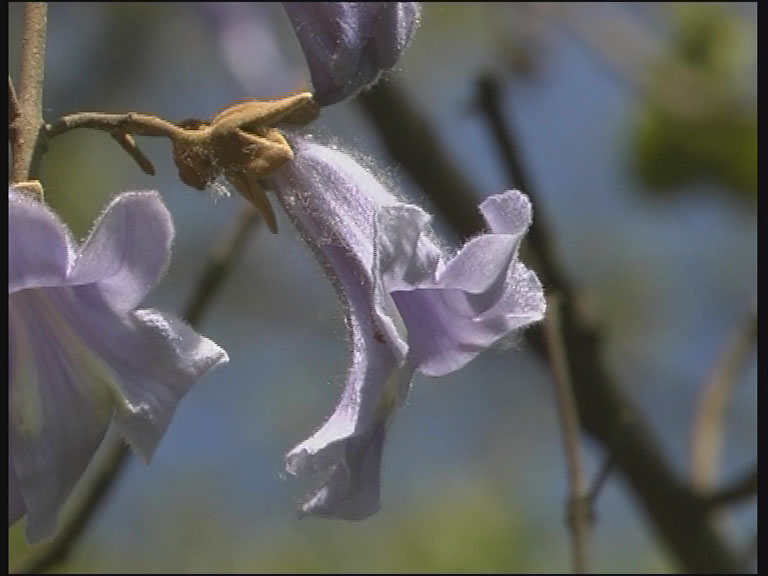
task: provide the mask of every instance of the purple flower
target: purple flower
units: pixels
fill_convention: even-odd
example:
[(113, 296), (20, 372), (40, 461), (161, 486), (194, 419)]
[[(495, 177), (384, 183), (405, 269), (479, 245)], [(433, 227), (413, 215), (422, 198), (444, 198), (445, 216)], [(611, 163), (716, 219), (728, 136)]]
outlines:
[(419, 4), (412, 2), (285, 2), (284, 6), (293, 26), (307, 60), (315, 92), (315, 100), (323, 107), (347, 98), (376, 81), (381, 71), (392, 68), (398, 61), (418, 24), (420, 12)]
[(273, 182), (279, 198), (289, 216), (319, 260), (342, 301), (351, 342), (351, 361), (341, 399), (333, 415), (315, 434), (292, 450), (286, 458), (286, 470), (295, 475), (326, 474), (321, 485), (302, 505), (302, 513), (359, 520), (377, 512), (379, 505), (379, 473), (384, 437), (395, 410), (405, 398), (415, 369), (433, 377), (457, 370), (498, 340), (543, 318), (545, 302), (539, 279), (518, 260), (518, 247), (531, 221), (531, 204), (521, 192), (511, 191), (488, 198), (479, 207), (491, 231), (472, 239), (452, 257), (447, 257), (429, 226), (429, 216), (417, 207), (400, 202), (369, 172), (344, 153), (296, 137), (290, 141), (296, 156), (277, 173)]
[[(321, 106), (328, 106), (350, 97), (377, 80), (381, 72), (395, 66), (419, 23), (420, 5), (413, 2), (285, 2), (284, 7), (304, 53), (314, 89), (314, 100)], [(219, 28), (219, 43), (223, 58), (235, 77), (248, 94), (261, 97), (270, 97), (299, 89), (301, 68), (284, 56), (285, 49), (278, 46), (279, 40), (270, 24), (274, 7), (266, 4), (240, 3), (202, 3), (201, 10), (207, 19)]]
[[(298, 137), (290, 137), (294, 158), (276, 171), (271, 181), (281, 204), (318, 259), (341, 299), (350, 337), (351, 359), (342, 396), (335, 411), (320, 429), (286, 456), (286, 470), (295, 475), (324, 474), (321, 484), (302, 504), (301, 513), (359, 520), (379, 510), (381, 458), (386, 432), (397, 407), (404, 401), (416, 370), (433, 377), (457, 370), (500, 339), (543, 318), (545, 303), (539, 279), (518, 260), (518, 248), (532, 218), (529, 200), (516, 190), (488, 198), (480, 208), (491, 232), (472, 239), (453, 257), (447, 256), (429, 226), (430, 217), (418, 207), (402, 203), (369, 172), (344, 153)], [(397, 63), (418, 23), (420, 9), (418, 3), (284, 3), (308, 63), (318, 105), (326, 106), (352, 96)]]
[(147, 462), (152, 456), (179, 402), (194, 381), (212, 368), (228, 361), (225, 351), (175, 318), (151, 309), (134, 310), (162, 274), (170, 256), (173, 228), (170, 216), (156, 193), (149, 192), (124, 193), (114, 199), (98, 220), (87, 240), (77, 248), (68, 229), (48, 207), (9, 188), (9, 525), (26, 513), (28, 518), (27, 537), (32, 543), (55, 533), (58, 512), (89, 463), (112, 420), (129, 445)]

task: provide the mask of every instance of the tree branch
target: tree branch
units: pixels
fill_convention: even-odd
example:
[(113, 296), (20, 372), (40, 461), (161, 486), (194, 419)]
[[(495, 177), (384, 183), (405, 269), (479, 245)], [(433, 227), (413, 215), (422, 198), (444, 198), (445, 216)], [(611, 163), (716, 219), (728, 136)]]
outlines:
[(242, 253), (252, 230), (259, 220), (258, 211), (250, 204), (246, 203), (243, 206), (236, 225), (231, 231), (210, 254), (199, 276), (196, 289), (185, 306), (183, 317), (190, 325), (196, 326), (201, 320), (213, 298), (219, 291), (223, 282), (227, 279), (237, 260)]
[(757, 315), (751, 315), (743, 324), (737, 328), (729, 338), (698, 398), (691, 437), (691, 477), (693, 485), (702, 492), (711, 488), (716, 476), (719, 464), (723, 422), (730, 397), (757, 335)]
[(574, 573), (583, 574), (587, 572), (588, 534), (590, 521), (589, 498), (581, 462), (580, 425), (562, 338), (560, 324), (560, 298), (556, 293), (547, 298), (547, 313), (544, 323), (544, 335), (554, 376), (557, 403), (567, 467), (569, 488), (567, 517), (572, 539), (572, 564)]
[[(186, 129), (155, 116), (131, 112), (122, 114), (115, 114), (95, 112), (81, 112), (64, 116), (46, 127), (48, 138), (53, 138), (69, 131), (82, 128), (100, 130), (110, 133), (121, 132), (153, 137), (166, 137), (173, 140), (194, 140), (198, 135), (202, 136), (201, 131)], [(201, 142), (203, 137), (198, 137), (198, 138)]]
[(588, 498), (590, 513), (590, 519), (593, 520), (596, 516), (594, 509), (598, 497), (604, 485), (611, 473), (614, 469), (615, 465), (613, 454), (618, 448), (615, 446), (608, 451), (592, 484), (589, 491)]
[(149, 175), (155, 175), (156, 171), (152, 163), (140, 149), (131, 135), (126, 133), (112, 132), (111, 136), (132, 159), (136, 162), (143, 172)]
[(711, 509), (715, 509), (737, 504), (743, 501), (751, 499), (757, 495), (758, 487), (758, 474), (757, 465), (741, 477), (722, 488), (711, 492), (703, 497), (704, 505)]
[[(11, 121), (9, 134), (12, 148), (11, 182), (23, 182), (37, 179), (40, 159), (45, 148), (45, 134), (43, 130), (42, 103), (46, 42), (47, 18), (47, 4), (42, 2), (26, 2), (24, 9), (24, 28), (21, 51), (20, 78), (20, 90), (16, 117)], [(13, 91), (9, 81), (9, 93)]]

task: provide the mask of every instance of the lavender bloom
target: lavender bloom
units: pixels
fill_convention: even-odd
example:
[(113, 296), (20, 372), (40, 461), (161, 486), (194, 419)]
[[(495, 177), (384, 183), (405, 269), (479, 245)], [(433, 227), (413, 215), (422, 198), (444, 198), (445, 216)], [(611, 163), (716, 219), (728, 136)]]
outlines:
[(169, 259), (173, 232), (170, 216), (155, 192), (125, 193), (114, 199), (96, 223), (88, 239), (77, 248), (68, 229), (49, 208), (9, 188), (9, 525), (27, 513), (27, 537), (33, 543), (54, 534), (58, 513), (101, 442), (112, 420), (129, 445), (146, 461), (150, 459), (179, 402), (194, 381), (210, 369), (228, 361), (225, 351), (175, 318), (151, 309), (135, 310), (163, 272)]
[(546, 307), (539, 279), (518, 260), (518, 248), (531, 220), (530, 202), (516, 190), (488, 198), (480, 207), (491, 232), (472, 239), (453, 257), (447, 259), (428, 226), (429, 218), (420, 208), (401, 203), (368, 172), (344, 153), (303, 140), (292, 139), (296, 159), (282, 167), (272, 182), (288, 215), (317, 256), (342, 301), (351, 341), (351, 360), (342, 397), (333, 415), (313, 436), (293, 449), (286, 458), (286, 470), (295, 475), (326, 474), (321, 487), (302, 504), (302, 513), (359, 520), (377, 512), (379, 505), (379, 471), (385, 433), (396, 408), (405, 399), (415, 369), (432, 376), (443, 375), (462, 367), (483, 350), (514, 331), (542, 319)]
[(291, 142), (296, 158), (280, 170), (273, 180), (278, 197), (290, 218), (315, 254), (335, 288), (343, 305), (352, 348), (351, 361), (343, 394), (335, 413), (315, 435), (297, 447), (287, 457), (286, 466), (289, 473), (306, 475), (326, 470), (331, 476), (322, 488), (301, 507), (304, 513), (361, 520), (379, 509), (379, 470), (387, 415), (407, 391), (413, 370), (402, 364), (406, 352), (405, 343), (398, 337), (390, 339), (392, 331), (381, 324), (391, 319), (379, 317), (373, 301), (374, 285), (373, 275), (374, 249), (371, 233), (376, 207), (398, 202), (368, 172), (342, 153), (297, 139)]
[(315, 93), (315, 98), (319, 105), (328, 106), (350, 97), (363, 88), (375, 82), (381, 71), (392, 68), (398, 61), (419, 21), (420, 9), (418, 2), (285, 2), (284, 6), (293, 26), (307, 60)]
[[(321, 486), (302, 503), (301, 513), (349, 519), (363, 519), (379, 509), (381, 457), (386, 431), (398, 406), (403, 402), (416, 369), (429, 376), (444, 375), (460, 368), (498, 340), (542, 318), (546, 305), (537, 276), (518, 261), (518, 248), (532, 218), (528, 198), (515, 190), (488, 199), (479, 207), (491, 231), (469, 241), (453, 258), (448, 258), (429, 228), (429, 216), (417, 207), (404, 204), (382, 186), (373, 175), (343, 153), (296, 137), (289, 140), (295, 156), (273, 175), (272, 184), (283, 207), (323, 267), (343, 303), (351, 347), (351, 359), (340, 401), (333, 414), (315, 434), (294, 448), (286, 457), (286, 470), (295, 475), (325, 474)], [(283, 3), (308, 62), (317, 103), (324, 107), (354, 95), (396, 64), (417, 25), (420, 11), (418, 3)]]

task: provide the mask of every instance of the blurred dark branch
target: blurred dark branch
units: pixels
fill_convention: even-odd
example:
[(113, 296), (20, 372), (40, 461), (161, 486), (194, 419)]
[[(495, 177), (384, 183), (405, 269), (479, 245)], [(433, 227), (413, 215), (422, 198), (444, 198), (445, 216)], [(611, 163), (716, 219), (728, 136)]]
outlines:
[(9, 574), (34, 574), (44, 572), (55, 566), (64, 560), (102, 504), (107, 498), (126, 465), (129, 450), (121, 437), (110, 437), (111, 442), (96, 473), (90, 480), (81, 499), (75, 503), (76, 510), (66, 517), (56, 537), (52, 541), (35, 546), (14, 566), (10, 567)]
[[(106, 454), (96, 474), (87, 486), (84, 494), (74, 503), (75, 509), (63, 519), (61, 527), (56, 537), (51, 541), (33, 548), (17, 565), (11, 568), (10, 573), (27, 574), (39, 573), (51, 569), (64, 560), (111, 493), (127, 463), (130, 451), (122, 438), (115, 436), (106, 450)], [(222, 285), (239, 260), (251, 232), (258, 223), (258, 213), (249, 204), (244, 204), (236, 225), (211, 253), (204, 267), (193, 293), (184, 309), (183, 317), (189, 325), (196, 327), (210, 308)]]
[(190, 298), (184, 309), (183, 318), (192, 326), (198, 325), (221, 287), (222, 283), (227, 279), (243, 251), (251, 232), (258, 223), (259, 219), (258, 211), (246, 203), (242, 207), (235, 226), (231, 231), (212, 252), (209, 256), (200, 274), (195, 291)]
[(593, 481), (588, 495), (588, 499), (590, 515), (590, 519), (594, 519), (596, 516), (594, 509), (596, 502), (605, 483), (616, 466), (613, 454), (617, 448), (615, 445), (606, 454), (597, 475)]
[(758, 487), (758, 474), (757, 465), (738, 479), (723, 487), (710, 493), (703, 497), (704, 505), (711, 509), (715, 509), (737, 504), (750, 499), (757, 495)]
[(590, 521), (589, 495), (587, 491), (581, 460), (580, 424), (562, 339), (560, 319), (560, 297), (555, 293), (547, 297), (547, 312), (543, 328), (546, 345), (549, 355), (554, 377), (557, 403), (565, 454), (569, 488), (567, 514), (572, 544), (572, 571), (577, 574), (588, 573), (588, 533)]
[[(618, 443), (622, 449), (611, 451), (615, 464), (624, 476), (657, 533), (684, 570), (694, 572), (739, 572), (742, 565), (716, 532), (699, 497), (675, 475), (637, 409), (616, 384), (603, 365), (597, 330), (579, 309), (572, 284), (551, 257), (552, 234), (542, 228), (544, 220), (540, 199), (529, 179), (526, 192), (532, 199), (540, 232), (529, 240), (543, 285), (550, 291), (558, 291), (563, 297), (561, 312), (563, 338), (570, 375), (583, 428), (609, 451)], [(443, 217), (464, 236), (480, 233), (482, 222), (478, 215), (475, 199), (481, 197), (451, 164), (427, 123), (392, 82), (380, 82), (375, 88), (362, 94), (358, 101), (379, 132), (391, 156), (404, 167), (428, 195)], [(489, 112), (490, 108), (499, 108), (498, 91), (490, 91), (486, 80), (486, 93), (480, 105), (491, 123), (502, 114)], [(538, 351), (544, 354), (540, 330), (531, 330), (531, 337)], [(497, 138), (508, 131), (494, 128)]]
[(43, 2), (26, 2), (24, 6), (24, 21), (19, 78), (20, 82), (18, 99), (11, 97), (13, 89), (9, 76), (9, 97), (12, 103), (16, 99), (17, 109), (9, 127), (9, 133), (12, 155), (10, 182), (23, 182), (37, 179), (40, 158), (45, 147), (45, 133), (43, 129), (42, 100), (46, 44), (47, 18), (47, 4)]
[(726, 343), (699, 397), (696, 408), (691, 438), (691, 479), (694, 486), (702, 492), (712, 487), (719, 466), (724, 418), (729, 400), (755, 341), (757, 334), (757, 315), (752, 315), (735, 330)]
[(437, 146), (437, 138), (431, 127), (419, 112), (408, 105), (398, 88), (383, 79), (374, 89), (363, 92), (357, 100), (375, 125), (391, 156), (411, 174), (424, 192), (429, 196), (445, 219), (460, 236), (465, 239), (477, 234), (484, 226), (475, 200), (463, 184), (464, 179), (453, 163)]
[(573, 290), (570, 284), (563, 275), (562, 268), (557, 260), (552, 234), (548, 234), (549, 227), (546, 216), (541, 208), (540, 199), (537, 195), (523, 164), (524, 156), (516, 141), (508, 131), (500, 104), (498, 81), (489, 76), (483, 76), (478, 81), (476, 106), (487, 118), (494, 141), (501, 155), (512, 185), (530, 196), (534, 205), (534, 217), (528, 235), (531, 245), (535, 247), (536, 267), (543, 285), (555, 288), (561, 292), (565, 300), (571, 299)]

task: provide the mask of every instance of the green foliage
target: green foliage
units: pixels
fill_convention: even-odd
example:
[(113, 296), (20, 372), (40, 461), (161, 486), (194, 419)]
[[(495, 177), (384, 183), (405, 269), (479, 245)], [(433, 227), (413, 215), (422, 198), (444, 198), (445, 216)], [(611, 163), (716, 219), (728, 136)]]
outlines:
[[(442, 486), (437, 492), (385, 519), (377, 516), (364, 522), (349, 522), (310, 518), (296, 524), (296, 520), (269, 522), (269, 529), (248, 534), (233, 533), (232, 526), (212, 501), (201, 493), (193, 500), (196, 488), (190, 485), (182, 488), (174, 513), (150, 519), (145, 528), (155, 533), (157, 548), (144, 549), (139, 556), (127, 549), (94, 547), (87, 544), (56, 567), (57, 572), (99, 572), (118, 565), (129, 571), (147, 572), (158, 571), (260, 573), (343, 573), (396, 572), (441, 573), (484, 572), (488, 573), (529, 571), (534, 569), (533, 545), (536, 529), (522, 524), (521, 516), (513, 506), (501, 505), (503, 487), (481, 481), (457, 483), (449, 487)], [(17, 560), (27, 552), (20, 531), (21, 521), (9, 533), (9, 555)]]
[(494, 490), (490, 494), (481, 487), (466, 487), (454, 489), (407, 511), (379, 530), (360, 532), (351, 524), (346, 524), (350, 530), (350, 541), (339, 546), (337, 538), (323, 537), (329, 533), (318, 525), (314, 538), (297, 547), (294, 543), (287, 543), (262, 560), (262, 567), (267, 570), (291, 571), (358, 571), (450, 573), (475, 572), (515, 572), (533, 569), (528, 552), (530, 545), (525, 539), (522, 528), (514, 511), (498, 505), (498, 493)]
[[(56, 211), (72, 230), (77, 240), (85, 239), (95, 218), (115, 193), (113, 179), (124, 169), (136, 170), (130, 163), (130, 159), (125, 160), (115, 153), (116, 144), (103, 135), (83, 132), (76, 132), (53, 141), (49, 145), (49, 152), (42, 166), (41, 179), (44, 188), (46, 201)], [(48, 177), (55, 173), (55, 178)]]
[(757, 137), (756, 114), (746, 115), (726, 114), (689, 118), (671, 113), (659, 107), (648, 107), (638, 120), (635, 147), (636, 168), (646, 184), (656, 191), (665, 191), (672, 187), (682, 185), (697, 179), (711, 179), (728, 187), (736, 194), (748, 199), (755, 199), (757, 195)]
[(757, 197), (757, 122), (756, 103), (751, 96), (755, 89), (748, 78), (754, 64), (746, 55), (744, 23), (738, 20), (726, 6), (698, 5), (679, 5), (674, 13), (675, 27), (668, 50), (652, 71), (649, 96), (643, 104), (636, 121), (633, 145), (633, 163), (643, 182), (656, 192), (665, 192), (674, 187), (701, 180), (716, 182), (743, 199), (751, 201)]

